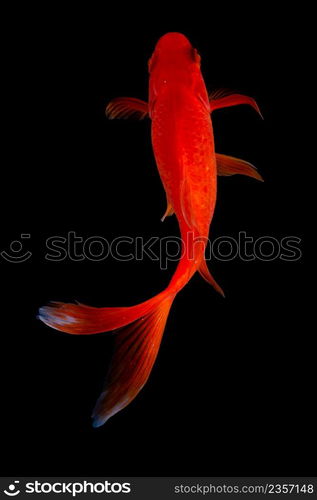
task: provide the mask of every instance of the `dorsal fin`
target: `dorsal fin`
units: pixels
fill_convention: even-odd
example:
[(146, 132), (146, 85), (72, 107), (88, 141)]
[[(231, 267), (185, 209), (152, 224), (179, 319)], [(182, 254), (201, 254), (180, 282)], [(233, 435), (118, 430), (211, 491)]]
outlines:
[(185, 177), (182, 182), (180, 194), (180, 200), (182, 213), (184, 218), (187, 225), (192, 228), (196, 225), (192, 208), (191, 193), (190, 187), (186, 177)]

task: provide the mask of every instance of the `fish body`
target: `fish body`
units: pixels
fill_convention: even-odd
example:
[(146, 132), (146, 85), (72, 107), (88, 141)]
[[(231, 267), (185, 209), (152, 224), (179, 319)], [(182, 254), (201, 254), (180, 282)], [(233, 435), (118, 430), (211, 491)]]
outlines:
[(93, 412), (93, 425), (98, 427), (131, 402), (147, 381), (156, 358), (170, 309), (177, 294), (197, 271), (222, 295), (222, 290), (209, 272), (204, 256), (210, 226), (216, 203), (217, 175), (243, 174), (262, 180), (255, 168), (247, 162), (215, 152), (211, 112), (222, 107), (248, 103), (259, 113), (257, 105), (252, 98), (238, 94), (232, 94), (221, 91), (208, 95), (200, 67), (200, 56), (185, 36), (179, 33), (168, 33), (159, 40), (148, 64), (150, 77), (148, 103), (134, 98), (116, 98), (108, 104), (106, 112), (109, 118), (150, 117), (152, 145), (157, 166), (166, 194), (167, 208), (163, 218), (175, 213), (179, 224), (182, 242), (182, 256), (170, 282), (164, 290), (150, 299), (131, 307), (108, 307), (96, 308), (80, 304), (52, 303), (40, 309), (39, 318), (50, 327), (72, 334), (90, 334), (116, 330), (114, 355), (108, 372), (105, 387)]
[(163, 95), (158, 97), (152, 113), (152, 143), (158, 169), (169, 201), (181, 226), (187, 226), (207, 236), (216, 201), (216, 194), (217, 176), (214, 143), (210, 112), (200, 100), (186, 89), (171, 88), (165, 91)]
[[(200, 63), (196, 52), (191, 46), (187, 39), (181, 35), (171, 33), (162, 38), (158, 44), (156, 50), (149, 63), (150, 75), (149, 105), (152, 124), (152, 144), (156, 161), (168, 198), (174, 209), (180, 223), (187, 205), (191, 204), (187, 214), (191, 218), (195, 218), (197, 223), (209, 226), (215, 202), (212, 192), (216, 187), (216, 164), (212, 126), (208, 95), (200, 69)], [(179, 37), (184, 38), (184, 45), (172, 51), (168, 47), (175, 45), (174, 39)], [(193, 224), (188, 220), (189, 225)]]
[[(182, 241), (184, 257), (173, 278), (170, 288), (174, 287), (176, 292), (185, 284), (199, 267), (204, 254), (205, 245), (196, 243), (198, 239), (207, 240), (216, 200), (217, 175), (214, 142), (208, 94), (200, 69), (200, 57), (184, 35), (176, 33), (170, 33), (160, 39), (149, 62), (150, 79), (149, 86), (149, 107), (152, 124), (152, 144), (157, 166), (166, 192), (168, 207), (175, 213), (179, 223)], [(184, 273), (185, 263), (187, 268)]]

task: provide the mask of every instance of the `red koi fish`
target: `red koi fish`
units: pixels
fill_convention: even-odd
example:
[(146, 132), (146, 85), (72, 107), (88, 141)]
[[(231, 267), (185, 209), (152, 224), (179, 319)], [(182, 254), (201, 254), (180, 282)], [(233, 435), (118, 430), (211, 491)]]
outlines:
[(152, 144), (157, 165), (167, 198), (167, 207), (163, 219), (175, 212), (179, 225), (183, 244), (182, 257), (170, 282), (165, 290), (146, 301), (131, 307), (107, 307), (97, 308), (79, 304), (63, 303), (53, 303), (40, 309), (39, 318), (46, 324), (55, 329), (72, 334), (92, 334), (116, 330), (114, 355), (108, 373), (105, 386), (93, 412), (93, 425), (97, 427), (103, 424), (112, 416), (121, 410), (133, 400), (147, 381), (156, 358), (169, 312), (175, 297), (197, 271), (222, 295), (222, 290), (208, 270), (204, 255), (211, 222), (216, 202), (217, 175), (229, 176), (235, 174), (242, 174), (262, 180), (256, 169), (248, 162), (215, 152), (211, 113), (216, 109), (243, 104), (251, 105), (259, 114), (259, 109), (254, 99), (240, 94), (230, 94), (220, 91), (208, 95), (200, 68), (200, 56), (185, 36), (179, 33), (168, 33), (160, 38), (148, 63), (150, 77), (148, 103), (132, 98), (116, 98), (108, 104), (106, 111), (109, 118), (150, 117), (152, 126)]

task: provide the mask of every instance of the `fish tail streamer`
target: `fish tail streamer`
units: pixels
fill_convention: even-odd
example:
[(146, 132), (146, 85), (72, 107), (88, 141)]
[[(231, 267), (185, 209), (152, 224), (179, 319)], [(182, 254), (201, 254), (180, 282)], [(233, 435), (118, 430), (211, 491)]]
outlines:
[(99, 308), (78, 304), (55, 302), (41, 308), (39, 312), (39, 319), (52, 328), (65, 332), (79, 335), (106, 332), (115, 330), (114, 351), (106, 379), (104, 388), (97, 402), (92, 415), (94, 427), (99, 427), (133, 400), (145, 384), (150, 374), (157, 356), (168, 316), (175, 294), (167, 290), (142, 303), (129, 307), (113, 307)]

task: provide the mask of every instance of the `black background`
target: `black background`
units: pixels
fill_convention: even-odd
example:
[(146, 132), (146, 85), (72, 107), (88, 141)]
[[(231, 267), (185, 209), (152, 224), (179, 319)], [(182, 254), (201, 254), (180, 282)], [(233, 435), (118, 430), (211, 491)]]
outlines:
[[(301, 22), (295, 13), (285, 21), (275, 13), (227, 8), (219, 14), (210, 5), (210, 11), (179, 11), (175, 17), (153, 5), (148, 12), (132, 7), (130, 12), (123, 6), (116, 12), (52, 9), (16, 12), (6, 18), (8, 30), (3, 49), (3, 154), (1, 191), (2, 235), (1, 251), (22, 233), (31, 233), (32, 260), (21, 264), (8, 263), (1, 259), (2, 316), (1, 327), (2, 408), (1, 443), (6, 475), (249, 475), (310, 474), (309, 454), (313, 444), (313, 406), (312, 329), (306, 324), (305, 257), (303, 226), (306, 186), (301, 171), (302, 154), (299, 144), (302, 125), (299, 108), (293, 104), (302, 78), (294, 26)], [(227, 293), (224, 301), (197, 275), (179, 295), (172, 309), (157, 362), (145, 388), (133, 403), (98, 430), (91, 427), (90, 414), (101, 389), (111, 350), (110, 335), (73, 337), (51, 330), (36, 319), (37, 308), (51, 300), (76, 300), (93, 305), (132, 305), (164, 289), (176, 265), (172, 262), (165, 272), (148, 259), (140, 262), (72, 262), (50, 263), (44, 260), (46, 237), (74, 231), (80, 236), (102, 235), (110, 240), (121, 235), (145, 237), (179, 235), (175, 218), (159, 222), (165, 207), (165, 199), (150, 147), (150, 121), (106, 121), (103, 108), (111, 98), (124, 95), (147, 99), (147, 61), (158, 38), (167, 31), (180, 31), (187, 35), (202, 57), (202, 69), (208, 89), (231, 88), (255, 97), (265, 117), (263, 122), (251, 108), (241, 106), (215, 112), (213, 118), (217, 151), (239, 156), (255, 164), (265, 179), (265, 184), (239, 176), (220, 179), (218, 203), (211, 230), (211, 238), (245, 231), (253, 237), (268, 235), (280, 238), (291, 235), (302, 238), (303, 257), (298, 261), (212, 262), (213, 274)]]

